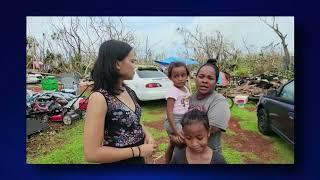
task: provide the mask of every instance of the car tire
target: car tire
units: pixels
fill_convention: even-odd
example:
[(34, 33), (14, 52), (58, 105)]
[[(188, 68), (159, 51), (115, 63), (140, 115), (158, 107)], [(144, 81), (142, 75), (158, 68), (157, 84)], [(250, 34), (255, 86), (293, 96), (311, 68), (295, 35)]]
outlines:
[(270, 122), (268, 116), (268, 115), (265, 109), (261, 108), (258, 111), (258, 129), (261, 133), (265, 135), (269, 135), (271, 133)]

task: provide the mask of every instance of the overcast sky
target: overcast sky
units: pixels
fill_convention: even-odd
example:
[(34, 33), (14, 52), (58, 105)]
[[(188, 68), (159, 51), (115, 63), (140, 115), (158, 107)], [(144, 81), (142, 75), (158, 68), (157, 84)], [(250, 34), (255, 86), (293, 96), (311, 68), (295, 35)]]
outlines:
[[(152, 17), (142, 16), (144, 17), (123, 17), (123, 22), (137, 35), (139, 40), (144, 41), (148, 35), (149, 44), (153, 45), (152, 50), (161, 52), (165, 52), (169, 56), (176, 56), (178, 52), (181, 48), (182, 38), (177, 34), (176, 29), (179, 27), (183, 27), (192, 30), (197, 26), (198, 26), (207, 32), (217, 30), (221, 32), (226, 39), (234, 43), (236, 47), (240, 48), (241, 50), (245, 51), (242, 39), (245, 39), (248, 46), (252, 47), (253, 50), (258, 50), (262, 47), (268, 45), (272, 42), (277, 43), (281, 43), (280, 39), (273, 30), (260, 21), (259, 17), (248, 16), (250, 17), (243, 16), (235, 17), (210, 16), (208, 17), (200, 16), (202, 17), (160, 17), (162, 16)], [(56, 18), (50, 17), (27, 17), (27, 36), (34, 36), (41, 39), (42, 33), (51, 34), (50, 22)], [(290, 54), (293, 55), (294, 51), (294, 17), (276, 17), (276, 21), (278, 24), (280, 30), (283, 34), (287, 34), (286, 40)], [(271, 22), (271, 18), (269, 18), (269, 22)]]

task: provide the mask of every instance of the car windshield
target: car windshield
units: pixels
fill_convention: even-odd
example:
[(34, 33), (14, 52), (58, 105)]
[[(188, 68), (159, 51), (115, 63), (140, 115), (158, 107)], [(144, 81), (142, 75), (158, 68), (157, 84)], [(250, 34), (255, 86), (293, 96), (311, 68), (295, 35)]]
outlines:
[(142, 69), (138, 70), (137, 69), (137, 73), (140, 78), (158, 78), (167, 77), (166, 74), (165, 74), (162, 72), (157, 70), (147, 69), (140, 70)]

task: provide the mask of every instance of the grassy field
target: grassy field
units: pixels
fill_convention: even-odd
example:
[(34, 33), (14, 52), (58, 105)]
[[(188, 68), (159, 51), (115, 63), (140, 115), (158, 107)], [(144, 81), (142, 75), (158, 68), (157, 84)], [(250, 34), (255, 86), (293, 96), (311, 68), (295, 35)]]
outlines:
[[(292, 147), (285, 142), (285, 141), (275, 134), (268, 136), (263, 135), (258, 131), (257, 124), (257, 118), (255, 109), (255, 105), (250, 104), (246, 104), (245, 108), (241, 108), (234, 106), (231, 111), (232, 115), (232, 119), (236, 119), (233, 121), (239, 124), (239, 129), (233, 128), (229, 125), (229, 129), (225, 135), (226, 135), (223, 142), (224, 152), (226, 159), (229, 163), (261, 163), (284, 164), (294, 164), (294, 151)], [(249, 148), (234, 147), (236, 145), (228, 143), (227, 138), (231, 139), (237, 136), (237, 140), (242, 138), (244, 143), (249, 147), (253, 147), (254, 148), (248, 151)], [(237, 130), (235, 133), (235, 129)]]
[[(256, 112), (253, 110), (255, 105), (247, 104), (244, 109), (236, 106), (232, 107), (232, 118), (227, 131), (223, 135), (223, 153), (228, 163), (233, 164), (261, 163), (286, 164), (294, 163), (294, 150), (276, 135), (268, 136), (264, 136), (259, 133), (257, 127), (257, 121)], [(81, 120), (64, 129), (55, 133), (51, 131), (37, 135), (28, 140), (27, 147), (27, 163), (38, 164), (81, 164), (86, 163), (83, 158), (83, 131), (84, 121)], [(149, 163), (163, 163), (163, 156), (166, 149), (168, 140), (167, 135), (162, 126), (163, 118), (165, 111), (165, 101), (154, 101), (141, 104), (143, 108), (142, 122), (152, 134), (158, 145), (157, 151), (154, 157), (148, 159)], [(152, 161), (157, 158), (159, 160)]]
[(51, 133), (46, 133), (40, 134), (35, 138), (34, 142), (30, 142), (32, 149), (36, 149), (36, 152), (28, 152), (27, 148), (27, 163), (36, 164), (82, 164), (87, 162), (84, 160), (83, 143), (83, 132), (84, 122), (85, 121), (81, 120), (76, 122), (69, 127), (55, 134)]

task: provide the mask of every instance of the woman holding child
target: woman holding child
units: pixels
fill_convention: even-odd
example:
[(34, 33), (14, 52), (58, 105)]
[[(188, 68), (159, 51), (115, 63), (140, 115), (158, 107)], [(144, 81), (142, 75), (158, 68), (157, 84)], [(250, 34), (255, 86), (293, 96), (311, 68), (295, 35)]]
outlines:
[[(227, 102), (225, 98), (220, 94), (214, 91), (218, 78), (219, 74), (219, 70), (215, 63), (209, 61), (200, 67), (196, 75), (196, 85), (197, 91), (190, 97), (189, 102), (189, 111), (196, 109), (207, 114), (208, 120), (208, 125), (209, 123), (207, 142), (208, 140), (208, 147), (213, 150), (213, 153), (217, 156), (221, 156), (223, 159), (221, 145), (221, 132), (223, 132), (227, 129), (230, 116), (230, 110)], [(199, 136), (197, 141), (193, 141), (194, 144), (187, 142), (192, 137), (187, 137), (186, 134), (185, 129), (183, 125), (185, 120), (183, 119), (189, 117), (187, 116), (182, 119), (182, 127), (183, 133), (179, 134), (175, 134), (175, 138), (171, 136), (171, 141), (175, 144), (181, 144), (182, 139), (186, 143), (187, 147), (185, 151), (184, 151), (188, 160), (188, 151), (189, 153), (189, 159), (202, 159), (204, 163), (210, 162), (211, 163), (222, 163), (225, 161), (220, 158), (217, 158), (221, 160), (214, 162), (202, 158), (205, 152), (200, 150), (198, 153), (191, 153), (194, 157), (190, 157), (190, 149), (197, 147), (205, 146), (201, 144), (199, 140), (206, 137), (204, 136)], [(175, 148), (171, 162), (174, 163), (179, 163), (176, 156), (181, 152), (181, 149)], [(206, 128), (205, 123), (202, 123), (205, 130)], [(196, 163), (201, 163), (201, 161), (192, 161)], [(205, 147), (201, 149), (206, 149), (206, 153), (208, 151)], [(210, 157), (208, 153), (206, 157)], [(192, 118), (195, 119), (201, 119), (200, 118)], [(188, 161), (184, 162), (193, 163)], [(184, 136), (181, 138), (181, 134)], [(211, 157), (215, 157), (214, 155)]]

